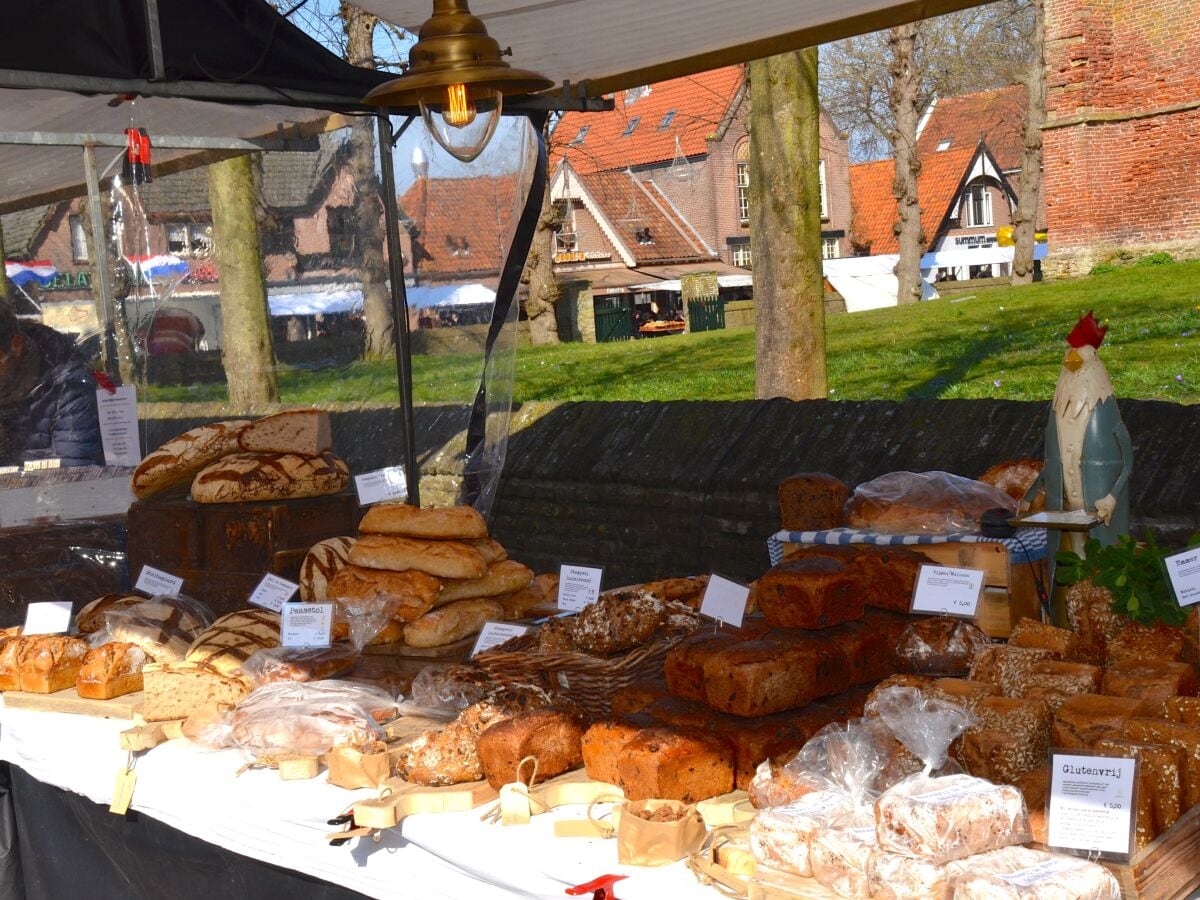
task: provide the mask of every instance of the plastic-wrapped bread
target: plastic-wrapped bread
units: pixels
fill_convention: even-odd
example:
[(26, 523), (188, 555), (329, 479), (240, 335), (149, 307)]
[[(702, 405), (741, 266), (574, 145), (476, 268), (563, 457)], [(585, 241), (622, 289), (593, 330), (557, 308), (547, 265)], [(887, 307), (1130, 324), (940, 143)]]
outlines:
[(1074, 900), (1120, 900), (1121, 892), (1115, 877), (1104, 867), (1077, 857), (1059, 855), (1021, 847), (1012, 847), (972, 859), (966, 872), (955, 879), (954, 900)]
[(829, 827), (814, 834), (810, 843), (810, 862), (814, 879), (823, 886), (845, 898), (860, 898), (869, 896), (868, 873), (872, 858), (877, 849), (876, 830), (870, 811), (843, 816)]
[(936, 865), (924, 860), (887, 852), (877, 849), (872, 856), (868, 872), (868, 884), (872, 900), (911, 900), (916, 897), (925, 900), (952, 900), (954, 879), (968, 871), (974, 857), (941, 865)]
[(750, 847), (755, 859), (763, 865), (805, 877), (811, 877), (810, 842), (816, 832), (827, 827), (832, 820), (845, 815), (851, 811), (850, 801), (845, 795), (834, 791), (816, 791), (793, 803), (760, 810), (750, 825)]
[(935, 777), (917, 775), (889, 789), (875, 803), (879, 845), (887, 851), (921, 858), (939, 864), (1029, 841), (1031, 836), (1023, 797), (1018, 789), (966, 775)]

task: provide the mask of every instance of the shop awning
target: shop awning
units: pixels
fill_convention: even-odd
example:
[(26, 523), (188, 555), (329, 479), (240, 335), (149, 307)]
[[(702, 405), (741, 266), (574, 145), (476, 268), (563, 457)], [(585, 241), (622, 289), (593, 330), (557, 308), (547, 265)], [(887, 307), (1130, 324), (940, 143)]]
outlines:
[(556, 277), (559, 282), (580, 281), (587, 281), (593, 289), (627, 288), (645, 283), (647, 279), (645, 273), (641, 271), (634, 271), (623, 267), (621, 268), (580, 270), (576, 271), (556, 271)]
[[(724, 288), (751, 287), (753, 283), (753, 276), (748, 272), (742, 269), (742, 274), (718, 276), (718, 286)], [(634, 286), (630, 290), (639, 291), (660, 291), (679, 292), (683, 289), (681, 279), (673, 279), (659, 282), (647, 283)]]

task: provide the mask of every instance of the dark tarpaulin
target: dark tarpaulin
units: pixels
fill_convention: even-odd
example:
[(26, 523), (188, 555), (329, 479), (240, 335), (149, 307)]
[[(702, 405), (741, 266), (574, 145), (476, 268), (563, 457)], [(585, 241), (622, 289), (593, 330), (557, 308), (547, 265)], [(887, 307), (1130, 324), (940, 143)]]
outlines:
[[(357, 105), (371, 88), (396, 76), (351, 66), (284, 18), (263, 0), (157, 0), (165, 75), (168, 81), (227, 82), (267, 86), (283, 91), (277, 102), (285, 103), (289, 89), (345, 97), (348, 104)], [(4, 12), (6, 40), (0, 54), (0, 67), (6, 69), (118, 79), (152, 80), (154, 72), (147, 34), (146, 0), (25, 0), (7, 4)]]
[[(41, 783), (19, 768), (0, 763), (0, 896), (8, 900), (52, 900), (80, 896), (105, 900), (210, 900), (216, 897), (301, 897), (307, 900), (360, 900), (364, 895), (283, 868), (252, 860), (188, 835), (151, 818), (134, 813), (119, 817), (82, 796)], [(15, 812), (16, 833), (19, 837), (19, 858), (11, 853), (13, 833), (7, 811)], [(9, 893), (14, 871), (19, 880), (23, 872), (24, 892)], [(349, 852), (347, 848), (317, 848), (325, 852)]]

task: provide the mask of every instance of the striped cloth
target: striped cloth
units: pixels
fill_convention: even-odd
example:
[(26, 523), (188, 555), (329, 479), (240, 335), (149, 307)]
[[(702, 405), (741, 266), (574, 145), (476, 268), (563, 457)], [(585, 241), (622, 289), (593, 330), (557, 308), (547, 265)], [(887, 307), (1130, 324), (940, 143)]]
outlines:
[(925, 545), (957, 542), (968, 543), (1002, 543), (1009, 549), (1013, 563), (1018, 563), (1039, 561), (1047, 557), (1048, 530), (1039, 528), (1019, 528), (1013, 538), (992, 538), (973, 533), (929, 534), (888, 534), (845, 528), (816, 531), (794, 531), (782, 530), (769, 538), (767, 543), (772, 565), (777, 565), (783, 558), (784, 544), (826, 544)]

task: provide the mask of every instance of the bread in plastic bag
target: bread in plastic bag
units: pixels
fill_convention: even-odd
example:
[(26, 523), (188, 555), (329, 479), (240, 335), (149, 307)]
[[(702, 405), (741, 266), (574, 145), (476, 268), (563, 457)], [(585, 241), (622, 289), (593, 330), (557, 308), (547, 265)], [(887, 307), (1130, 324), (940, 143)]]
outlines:
[(810, 862), (814, 879), (823, 886), (843, 897), (860, 898), (869, 897), (868, 876), (871, 860), (878, 847), (874, 819), (869, 809), (846, 815), (833, 821), (830, 826), (815, 833), (810, 843)]
[(153, 661), (163, 663), (183, 660), (194, 639), (213, 623), (214, 616), (210, 608), (203, 603), (185, 595), (158, 595), (142, 602), (110, 609), (104, 613), (105, 627), (93, 641), (102, 643), (109, 639), (132, 643), (140, 646)]
[(305, 683), (280, 682), (259, 687), (238, 704), (231, 717), (232, 739), (238, 747), (255, 759), (270, 758), (282, 753), (297, 753), (303, 755), (322, 755), (335, 744), (362, 743), (379, 739), (381, 735), (380, 724), (398, 715), (398, 704), (388, 693), (376, 688), (344, 681), (328, 680)]
[(231, 725), (232, 712), (228, 707), (212, 704), (201, 708), (188, 717), (181, 726), (182, 735), (192, 743), (204, 750), (218, 750), (234, 746)]
[(470, 665), (457, 665), (448, 667), (428, 666), (421, 670), (412, 682), (408, 698), (401, 706), (405, 715), (416, 715), (432, 718), (452, 719), (469, 706), (482, 700), (493, 690), (490, 677), (482, 670)]
[(1121, 891), (1116, 878), (1103, 866), (1080, 858), (1015, 846), (967, 859), (962, 864), (965, 870), (954, 881), (954, 900), (1101, 900), (1121, 900)]
[(970, 622), (960, 618), (941, 616), (913, 622), (907, 625), (899, 637), (895, 649), (897, 668), (904, 673), (953, 677), (967, 675), (977, 651), (993, 643), (987, 634)]
[(936, 865), (923, 859), (914, 858), (877, 849), (872, 857), (868, 871), (869, 896), (874, 900), (910, 900), (914, 898), (927, 898), (931, 900), (950, 900), (953, 896), (953, 883), (955, 878), (963, 873), (975, 857), (942, 865)]
[(249, 657), (235, 673), (253, 688), (275, 682), (306, 682), (330, 679), (351, 669), (360, 658), (360, 654), (354, 647), (340, 642), (327, 648), (309, 648), (275, 647), (258, 650)]
[(810, 841), (816, 832), (828, 826), (832, 820), (852, 811), (852, 804), (845, 794), (835, 791), (824, 790), (810, 792), (797, 801), (783, 805), (759, 810), (749, 827), (750, 848), (755, 860), (766, 866), (809, 878), (812, 873), (809, 855)]
[[(334, 615), (333, 636), (338, 639), (347, 639), (360, 655), (364, 648), (373, 643), (402, 642), (403, 623), (394, 623), (388, 608), (388, 600), (381, 596), (367, 598), (347, 599), (334, 599)], [(395, 638), (390, 641), (376, 641), (385, 630), (395, 631)]]
[(849, 527), (879, 532), (905, 534), (978, 532), (980, 519), (985, 510), (1001, 508), (1016, 514), (1017, 501), (993, 486), (945, 472), (918, 473), (902, 471), (887, 474), (858, 486), (844, 505), (844, 521)]

